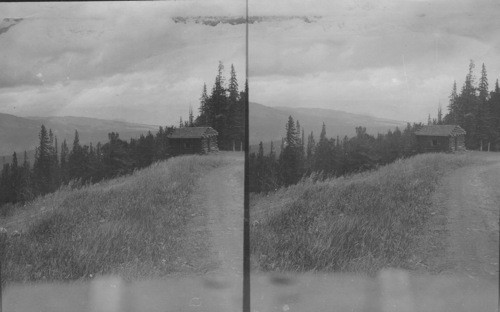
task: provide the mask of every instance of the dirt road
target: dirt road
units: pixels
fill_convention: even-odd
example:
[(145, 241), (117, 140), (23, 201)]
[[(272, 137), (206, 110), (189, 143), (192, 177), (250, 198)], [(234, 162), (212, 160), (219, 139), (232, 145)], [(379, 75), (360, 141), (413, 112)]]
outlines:
[(211, 253), (219, 264), (217, 269), (206, 274), (210, 284), (226, 288), (225, 295), (213, 300), (220, 300), (222, 311), (241, 311), (242, 301), (243, 267), (243, 232), (244, 168), (244, 159), (242, 153), (221, 153), (222, 158), (226, 156), (230, 164), (213, 170), (199, 181), (196, 203), (202, 206), (208, 215), (208, 227), (210, 235)]
[(470, 155), (478, 161), (473, 164), (459, 169), (444, 178), (433, 199), (433, 214), (437, 214), (431, 221), (427, 230), (427, 254), (423, 262), (428, 270), (435, 273), (447, 273), (463, 275), (473, 279), (486, 280), (498, 284), (499, 242), (500, 179), (500, 153), (486, 153), (474, 152)]

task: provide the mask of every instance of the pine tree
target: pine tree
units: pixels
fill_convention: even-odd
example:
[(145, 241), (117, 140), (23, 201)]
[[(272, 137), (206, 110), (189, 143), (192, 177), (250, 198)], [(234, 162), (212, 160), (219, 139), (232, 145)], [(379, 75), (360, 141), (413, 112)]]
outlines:
[(70, 151), (68, 159), (68, 171), (69, 179), (72, 180), (80, 179), (81, 180), (86, 176), (87, 172), (88, 164), (88, 160), (86, 156), (85, 150), (80, 144), (79, 135), (76, 129), (75, 132), (72, 150)]
[(483, 144), (487, 144), (492, 139), (493, 126), (493, 122), (489, 107), (488, 98), (489, 100), (488, 82), (486, 68), (483, 62), (482, 67), (481, 76), (478, 87), (479, 94), (479, 98), (477, 111), (476, 122), (476, 136), (475, 140), (479, 141), (479, 145), (481, 150), (483, 150)]
[(456, 81), (454, 81), (451, 94), (450, 93), (449, 99), (449, 103), (448, 107), (449, 113), (445, 116), (444, 121), (447, 124), (458, 124), (458, 117), (459, 111), (457, 105), (457, 100), (458, 96), (457, 91), (457, 86)]
[(467, 149), (475, 149), (479, 148), (477, 125), (477, 120), (479, 104), (476, 91), (474, 71), (475, 65), (472, 59), (469, 65), (469, 71), (466, 76), (465, 81), (458, 99), (458, 109), (459, 107), (458, 121), (459, 125), (466, 131), (465, 144)]
[(243, 140), (243, 136), (244, 132), (243, 127), (243, 115), (242, 110), (243, 106), (241, 100), (241, 96), (238, 89), (238, 83), (235, 70), (233, 65), (231, 65), (231, 74), (229, 83), (228, 90), (229, 95), (227, 101), (228, 109), (226, 115), (226, 121), (227, 129), (226, 129), (228, 133), (227, 137), (233, 147), (233, 149), (237, 142), (239, 145)]
[(52, 158), (50, 141), (49, 134), (46, 129), (44, 125), (42, 125), (41, 130), (39, 134), (39, 145), (36, 150), (36, 154), (34, 166), (34, 172), (37, 191), (41, 194), (45, 194), (51, 191), (53, 187), (51, 179)]
[(479, 95), (480, 100), (484, 102), (485, 102), (489, 95), (488, 86), (488, 82), (486, 68), (484, 63), (483, 62), (482, 67), (481, 76), (478, 87)]
[(333, 154), (332, 147), (329, 141), (326, 136), (326, 127), (324, 123), (323, 124), (318, 143), (317, 143), (314, 155), (313, 171), (317, 172), (321, 172), (327, 175), (333, 172), (332, 162)]
[(229, 101), (231, 104), (235, 104), (239, 99), (239, 97), (238, 84), (235, 70), (233, 64), (231, 64), (231, 71), (229, 84), (228, 88), (229, 94)]
[(67, 145), (66, 141), (65, 139), (61, 145), (60, 160), (60, 179), (61, 183), (65, 183), (69, 182), (69, 172), (68, 165), (69, 149)]
[(219, 61), (218, 71), (212, 91), (209, 102), (210, 106), (210, 111), (211, 115), (209, 118), (209, 125), (211, 126), (219, 133), (218, 138), (218, 143), (222, 149), (230, 149), (230, 138), (228, 137), (227, 124), (227, 116), (229, 112), (228, 107), (228, 100), (226, 94), (225, 83), (225, 79), (223, 75), (224, 67), (223, 63)]
[(33, 199), (35, 195), (35, 194), (32, 183), (32, 175), (29, 161), (28, 160), (27, 152), (25, 150), (24, 152), (24, 156), (23, 160), (21, 177), (20, 186), (19, 197), (20, 195), (20, 201), (25, 202)]
[(310, 134), (308, 137), (306, 151), (306, 158), (309, 162), (311, 160), (314, 152), (315, 146), (315, 141), (313, 132), (312, 130)]
[(298, 182), (301, 177), (303, 168), (303, 161), (301, 156), (300, 145), (300, 138), (297, 132), (295, 123), (292, 116), (290, 116), (286, 125), (286, 136), (284, 142), (284, 147), (280, 155), (280, 174), (283, 184), (287, 186)]
[(200, 100), (199, 116), (198, 117), (196, 123), (197, 126), (207, 126), (209, 125), (209, 121), (208, 119), (210, 115), (211, 114), (209, 110), (210, 108), (208, 103), (209, 99), (208, 97), (206, 84), (204, 83), (202, 91), (202, 94), (199, 100)]

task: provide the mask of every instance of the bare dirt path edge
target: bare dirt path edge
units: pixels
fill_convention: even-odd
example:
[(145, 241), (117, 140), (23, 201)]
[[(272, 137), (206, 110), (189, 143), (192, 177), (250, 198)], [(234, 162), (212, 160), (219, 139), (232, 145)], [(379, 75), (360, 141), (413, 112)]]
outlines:
[(418, 241), (417, 254), (414, 260), (418, 271), (436, 274), (446, 274), (461, 275), (474, 280), (489, 281), (497, 286), (499, 277), (498, 270), (499, 252), (498, 248), (500, 196), (500, 154), (474, 153), (471, 156), (477, 159), (472, 164), (458, 169), (444, 177), (432, 199), (432, 216), (422, 236)]
[(224, 296), (213, 300), (219, 300), (225, 311), (236, 311), (241, 309), (242, 301), (243, 267), (243, 218), (244, 206), (243, 202), (244, 196), (244, 159), (242, 153), (221, 153), (221, 157), (226, 158), (228, 165), (216, 168), (200, 179), (197, 185), (198, 190), (192, 200), (192, 205), (198, 205), (203, 208), (207, 232), (209, 236), (209, 253), (216, 264), (216, 268), (207, 272), (205, 276), (210, 282), (226, 289)]

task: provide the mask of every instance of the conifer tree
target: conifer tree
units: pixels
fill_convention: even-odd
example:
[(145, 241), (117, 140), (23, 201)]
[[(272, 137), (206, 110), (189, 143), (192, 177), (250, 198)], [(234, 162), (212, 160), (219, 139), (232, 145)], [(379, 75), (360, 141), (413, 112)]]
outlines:
[(23, 202), (31, 200), (34, 198), (34, 191), (32, 183), (32, 177), (30, 164), (28, 160), (27, 152), (25, 150), (24, 153), (23, 162), (22, 166), (20, 182), (19, 196), (20, 198), (19, 200)]
[(238, 84), (235, 70), (233, 64), (231, 64), (231, 68), (230, 79), (228, 88), (229, 96), (229, 101), (231, 104), (235, 104), (239, 99), (239, 97)]
[(61, 145), (60, 160), (60, 179), (61, 183), (65, 183), (69, 182), (69, 172), (68, 165), (69, 149), (67, 145), (66, 140), (64, 140)]
[(296, 183), (300, 179), (302, 175), (303, 165), (302, 153), (300, 150), (300, 138), (298, 132), (297, 132), (295, 123), (292, 116), (290, 116), (286, 125), (286, 135), (284, 143), (284, 147), (280, 155), (280, 175), (284, 185), (288, 185)]
[(204, 83), (202, 91), (202, 94), (199, 100), (200, 100), (199, 115), (196, 120), (196, 125), (199, 126), (208, 126), (209, 124), (210, 109), (208, 101), (209, 101), (206, 84)]
[(333, 172), (333, 167), (332, 169), (333, 160), (332, 162), (333, 152), (332, 147), (329, 141), (326, 136), (326, 127), (323, 122), (322, 128), (318, 142), (314, 153), (314, 157), (313, 170), (317, 172), (322, 172), (327, 175)]
[(42, 125), (39, 135), (39, 145), (36, 150), (36, 154), (34, 166), (34, 173), (37, 191), (41, 194), (45, 194), (51, 191), (53, 187), (52, 182), (51, 174), (52, 162), (52, 153), (51, 155), (52, 147), (51, 149), (49, 134), (46, 129), (44, 125)]
[(75, 130), (73, 145), (68, 157), (68, 174), (70, 180), (78, 179), (82, 179), (85, 177), (87, 169), (88, 161), (85, 154), (85, 149), (80, 145), (79, 134), (77, 130)]
[(475, 140), (479, 141), (479, 148), (483, 151), (483, 145), (488, 143), (492, 137), (493, 125), (492, 118), (489, 107), (488, 98), (489, 100), (488, 82), (486, 68), (483, 62), (482, 67), (481, 76), (478, 87), (479, 97), (476, 120), (476, 136)]
[(450, 93), (449, 99), (449, 103), (448, 107), (449, 113), (446, 115), (444, 119), (444, 123), (449, 124), (458, 124), (458, 116), (457, 116), (459, 113), (457, 105), (458, 105), (457, 100), (458, 96), (457, 91), (457, 86), (456, 81), (454, 81), (451, 94)]

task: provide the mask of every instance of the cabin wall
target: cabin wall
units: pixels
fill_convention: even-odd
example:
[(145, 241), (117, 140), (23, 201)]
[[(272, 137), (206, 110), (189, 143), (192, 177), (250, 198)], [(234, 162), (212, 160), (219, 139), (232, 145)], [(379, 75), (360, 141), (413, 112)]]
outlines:
[(218, 147), (217, 136), (211, 136), (210, 139), (209, 144), (210, 142), (210, 150), (211, 152), (215, 152), (219, 151)]
[(190, 139), (183, 138), (181, 139), (169, 139), (169, 145), (171, 149), (171, 153), (174, 155), (193, 154), (198, 154), (203, 153), (202, 145), (202, 141), (200, 138)]
[(466, 150), (465, 143), (465, 135), (460, 135), (458, 136), (457, 137), (457, 151), (464, 151)]
[(207, 154), (211, 152), (218, 152), (217, 136), (211, 136), (206, 138), (181, 138), (169, 139), (169, 145), (172, 155), (197, 154)]
[(202, 150), (204, 154), (207, 154), (211, 152), (216, 152), (218, 151), (217, 136), (213, 135), (215, 136), (212, 136), (206, 137), (202, 139)]
[(455, 149), (451, 149), (451, 145), (455, 143), (452, 137), (432, 136), (417, 136), (417, 140), (420, 152), (449, 152)]

